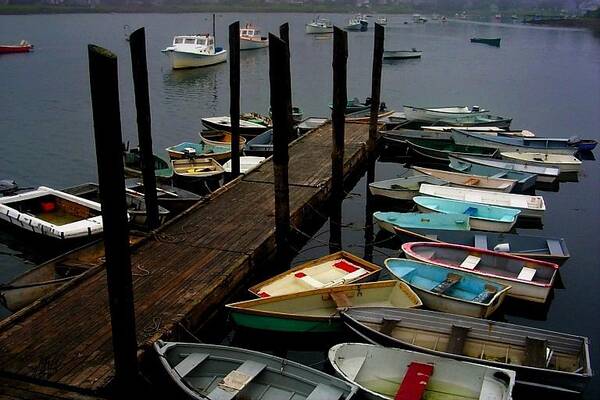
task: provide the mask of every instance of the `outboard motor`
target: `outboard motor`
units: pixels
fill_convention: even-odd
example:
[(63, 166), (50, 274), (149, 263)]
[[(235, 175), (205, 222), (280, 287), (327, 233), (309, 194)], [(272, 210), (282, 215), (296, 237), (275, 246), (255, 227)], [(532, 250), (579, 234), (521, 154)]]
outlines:
[(373, 102), (372, 101), (371, 97), (366, 97), (364, 105), (365, 103), (365, 105), (369, 105)]
[(385, 102), (381, 102), (380, 104), (379, 111), (384, 111), (388, 108), (387, 107)]
[(17, 191), (18, 190), (18, 186), (14, 180), (0, 180), (0, 194), (3, 195), (9, 195)]
[(568, 140), (568, 144), (570, 145), (574, 145), (582, 141), (581, 137), (574, 135), (575, 136), (571, 136)]

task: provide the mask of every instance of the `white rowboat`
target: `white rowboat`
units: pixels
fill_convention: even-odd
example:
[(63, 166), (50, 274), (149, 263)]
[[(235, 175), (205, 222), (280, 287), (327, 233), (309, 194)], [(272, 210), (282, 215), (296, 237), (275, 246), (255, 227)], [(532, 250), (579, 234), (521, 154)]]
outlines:
[(550, 154), (538, 152), (500, 152), (503, 159), (529, 166), (531, 165), (535, 166), (550, 167), (559, 169), (560, 173), (572, 173), (577, 172), (580, 170), (582, 162), (576, 157), (571, 155), (555, 154)]
[(464, 106), (445, 107), (435, 108), (427, 108), (404, 105), (404, 113), (407, 120), (413, 121), (436, 122), (442, 119), (466, 117), (481, 114), (479, 115), (487, 114), (489, 110), (482, 109), (477, 106), (470, 107)]
[(466, 188), (471, 188), (497, 192), (503, 192), (510, 193), (516, 184), (516, 180), (501, 178), (495, 178), (484, 176), (445, 171), (436, 169), (414, 166), (411, 168), (423, 174), (425, 174), (449, 182), (451, 186)]

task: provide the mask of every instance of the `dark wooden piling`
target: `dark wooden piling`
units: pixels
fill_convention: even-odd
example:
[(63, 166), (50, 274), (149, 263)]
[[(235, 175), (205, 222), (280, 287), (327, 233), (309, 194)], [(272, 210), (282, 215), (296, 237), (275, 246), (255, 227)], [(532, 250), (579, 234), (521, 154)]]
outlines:
[(215, 22), (216, 16), (213, 12), (212, 17), (212, 32), (214, 40), (215, 45), (216, 47), (216, 30), (215, 28), (216, 24)]
[(384, 44), (384, 27), (376, 23), (375, 25), (373, 58), (372, 81), (370, 120), (369, 140), (367, 144), (369, 152), (373, 151), (377, 142), (378, 128), (378, 116), (380, 105), (381, 81)]
[(279, 31), (281, 40), (282, 40), (287, 43), (288, 47), (288, 52), (290, 48), (289, 43), (289, 25), (287, 22), (281, 25), (280, 24)]
[(370, 152), (367, 157), (367, 168), (366, 193), (365, 218), (364, 239), (364, 259), (372, 262), (374, 249), (374, 235), (373, 214), (375, 211), (373, 205), (373, 196), (370, 191), (369, 184), (374, 182), (375, 176), (375, 169), (376, 157), (374, 153)]
[(269, 34), (269, 63), (270, 97), (273, 125), (273, 155), (276, 232), (275, 237), (277, 245), (277, 257), (279, 262), (283, 263), (287, 262), (289, 254), (289, 242), (290, 220), (288, 172), (289, 157), (288, 150), (288, 140), (291, 130), (289, 111), (291, 110), (291, 104), (289, 54), (287, 43), (283, 41), (273, 34)]
[[(296, 137), (292, 128), (291, 128), (294, 124), (292, 116), (292, 105), (293, 103), (292, 98), (291, 75), (291, 68), (289, 64), (289, 57), (288, 62), (286, 67), (288, 71), (290, 78), (288, 82), (288, 86), (290, 86), (286, 89), (290, 94), (290, 105), (288, 111), (288, 123), (290, 127), (288, 134), (288, 142), (292, 141)], [(286, 43), (288, 54), (291, 59), (290, 45), (289, 40), (289, 23), (285, 23), (280, 26), (279, 30), (280, 32), (280, 39)]]
[(151, 123), (151, 118), (148, 81), (145, 36), (145, 28), (140, 28), (132, 33), (129, 37), (130, 48), (134, 86), (135, 100), (137, 115), (138, 136), (141, 161), (147, 217), (147, 226), (149, 230), (153, 230), (159, 226), (159, 213), (156, 186), (156, 179), (154, 169), (154, 162), (152, 146)]
[(230, 76), (230, 107), (231, 129), (232, 140), (231, 143), (231, 170), (232, 178), (237, 177), (240, 173), (240, 151), (239, 147), (240, 135), (240, 47), (240, 27), (239, 20), (229, 25), (229, 54)]
[(332, 170), (333, 196), (341, 196), (343, 191), (343, 173), (345, 114), (347, 101), (347, 59), (348, 55), (347, 46), (347, 33), (335, 26), (334, 31), (333, 56), (332, 66), (333, 70), (333, 98), (332, 121), (332, 131), (333, 145), (331, 157), (332, 157)]
[(120, 116), (118, 85), (117, 57), (107, 50), (90, 44), (88, 49), (90, 80), (99, 185), (102, 209), (107, 278), (113, 342), (115, 375), (114, 386), (117, 393), (126, 394), (138, 380), (137, 346), (133, 300), (131, 265), (129, 247), (127, 208), (125, 195), (123, 158), (121, 151), (122, 140)]

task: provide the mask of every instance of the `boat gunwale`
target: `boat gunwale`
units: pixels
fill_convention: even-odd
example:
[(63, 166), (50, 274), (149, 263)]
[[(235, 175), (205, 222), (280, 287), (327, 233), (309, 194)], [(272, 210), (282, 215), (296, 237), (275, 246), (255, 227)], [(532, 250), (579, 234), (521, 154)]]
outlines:
[(435, 262), (442, 266), (483, 276), (487, 276), (533, 286), (548, 288), (552, 288), (559, 266), (555, 263), (504, 253), (496, 252), (490, 250), (456, 244), (441, 242), (408, 242), (401, 246), (403, 252), (408, 256), (418, 261), (429, 262), (434, 263), (417, 253), (411, 248), (419, 246), (430, 246), (443, 248), (446, 247), (453, 247), (462, 250), (468, 251), (469, 254), (478, 252), (497, 257), (503, 257), (515, 259), (532, 264), (542, 264), (547, 269), (552, 268), (553, 272), (549, 283), (543, 283), (531, 281), (518, 280), (516, 277), (512, 277), (495, 274), (474, 269), (473, 271), (459, 266), (461, 265), (454, 265), (443, 262)]
[[(419, 198), (429, 198), (438, 200), (442, 200), (454, 202), (459, 202), (472, 205), (479, 206), (497, 208), (503, 209), (504, 212), (510, 211), (512, 219), (511, 221), (503, 221), (497, 218), (493, 218), (481, 216), (468, 216), (472, 219), (476, 219), (488, 221), (491, 221), (495, 223), (510, 224), (514, 224), (521, 213), (521, 211), (513, 208), (502, 207), (498, 206), (490, 205), (479, 203), (449, 199), (431, 196), (415, 196), (412, 200), (419, 206), (438, 213), (449, 214), (448, 212), (444, 212), (434, 209), (427, 205), (419, 204)], [(457, 214), (459, 213), (453, 212), (451, 214)]]

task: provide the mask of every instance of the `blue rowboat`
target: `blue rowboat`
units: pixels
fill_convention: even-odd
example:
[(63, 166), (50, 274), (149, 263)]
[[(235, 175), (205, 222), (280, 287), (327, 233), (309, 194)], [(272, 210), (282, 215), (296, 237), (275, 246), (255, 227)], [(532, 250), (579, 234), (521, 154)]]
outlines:
[(425, 228), (435, 230), (466, 231), (470, 230), (470, 217), (464, 214), (418, 213), (379, 212), (374, 212), (373, 217), (381, 229), (394, 233), (396, 227), (409, 229), (416, 228)]
[(570, 256), (566, 243), (563, 238), (516, 234), (472, 231), (442, 230), (431, 228), (406, 227), (394, 226), (394, 231), (400, 240), (404, 242), (421, 241), (443, 242), (503, 252), (514, 255), (555, 263), (560, 265), (564, 263)]
[(417, 294), (425, 306), (433, 310), (481, 318), (486, 318), (493, 314), (501, 304), (511, 286), (498, 283), (466, 273), (457, 272), (451, 269), (427, 263), (411, 260), (396, 258), (387, 258), (384, 263), (386, 270), (394, 277), (409, 285)]
[(231, 157), (231, 146), (217, 146), (203, 143), (183, 142), (179, 144), (165, 148), (171, 159), (180, 159), (188, 157), (193, 158), (212, 158), (218, 161), (225, 160)]
[(598, 142), (595, 140), (588, 139), (586, 140), (580, 140), (576, 145), (579, 151), (592, 151), (596, 146)]
[(577, 145), (577, 141), (574, 142), (570, 139), (541, 138), (539, 137), (529, 138), (494, 136), (467, 131), (453, 130), (451, 136), (455, 143), (466, 146), (476, 146), (497, 149), (501, 152), (507, 151), (528, 152), (542, 152), (552, 154), (563, 154), (572, 155), (578, 151)]
[(253, 138), (246, 143), (244, 150), (244, 154), (250, 156), (256, 156), (269, 157), (273, 152), (273, 130), (269, 129)]
[(420, 211), (425, 212), (435, 212), (447, 214), (462, 214), (470, 216), (470, 224), (473, 229), (498, 232), (507, 232), (511, 230), (515, 223), (520, 212), (519, 210), (495, 206), (490, 206), (476, 203), (454, 200), (423, 196), (417, 196), (412, 199), (417, 205)]
[(529, 173), (511, 170), (490, 166), (474, 164), (469, 162), (463, 161), (450, 154), (448, 157), (450, 162), (449, 167), (455, 171), (467, 174), (485, 176), (495, 178), (511, 179), (517, 182), (513, 190), (519, 192), (523, 192), (533, 188), (535, 186), (537, 175)]

